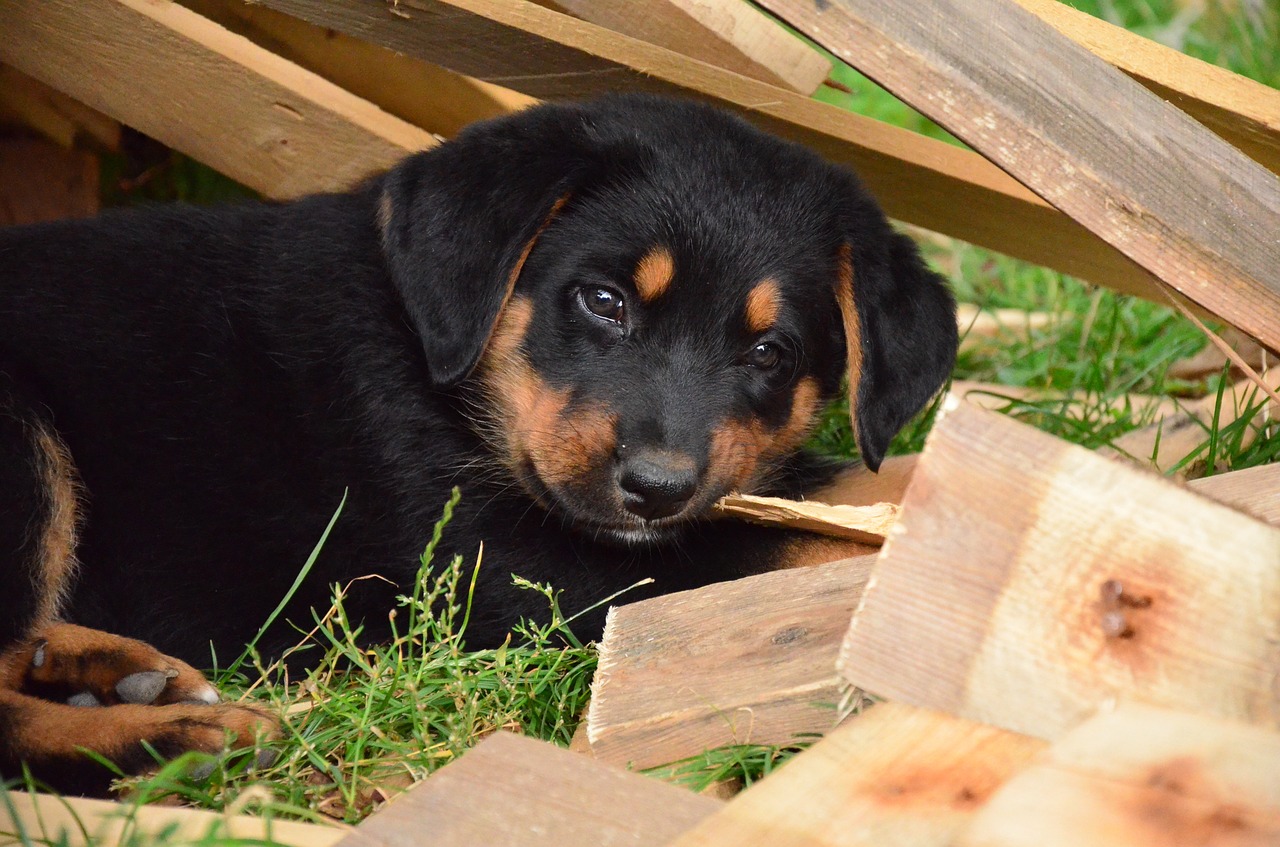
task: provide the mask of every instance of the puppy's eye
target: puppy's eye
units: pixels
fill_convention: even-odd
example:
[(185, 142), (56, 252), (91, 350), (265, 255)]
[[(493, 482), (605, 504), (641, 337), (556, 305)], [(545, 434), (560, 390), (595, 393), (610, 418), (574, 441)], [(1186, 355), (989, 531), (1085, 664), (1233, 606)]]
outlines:
[(782, 357), (782, 347), (774, 342), (760, 342), (753, 347), (745, 354), (744, 363), (749, 366), (762, 370), (770, 370), (778, 366)]
[(598, 286), (587, 286), (579, 289), (579, 298), (584, 308), (592, 314), (600, 318), (617, 323), (622, 323), (625, 316), (624, 298), (622, 294), (610, 288)]

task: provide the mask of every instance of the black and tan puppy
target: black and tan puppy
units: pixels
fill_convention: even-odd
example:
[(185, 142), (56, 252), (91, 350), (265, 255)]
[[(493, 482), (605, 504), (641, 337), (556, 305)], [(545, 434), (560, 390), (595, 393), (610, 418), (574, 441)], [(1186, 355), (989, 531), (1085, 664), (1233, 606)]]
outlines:
[[(162, 753), (220, 747), (225, 726), (247, 737), (258, 715), (224, 704), (188, 664), (236, 655), (282, 597), (344, 494), (349, 500), (313, 571), (282, 617), (308, 625), (311, 608), (327, 608), (331, 585), (376, 572), (404, 585), (453, 485), (464, 493), (444, 546), (472, 560), (482, 540), (486, 551), (467, 638), (474, 647), (499, 641), (517, 618), (545, 613), (541, 599), (511, 587), (511, 573), (554, 585), (566, 609), (580, 609), (647, 576), (660, 593), (797, 563), (805, 542), (781, 532), (704, 519), (711, 503), (732, 489), (798, 497), (829, 480), (836, 466), (799, 451), (819, 413), (849, 373), (859, 446), (874, 469), (895, 432), (942, 385), (952, 364), (957, 337), (949, 294), (850, 174), (706, 106), (625, 96), (582, 105), (550, 105), (479, 125), (350, 193), (223, 208), (164, 207), (0, 232), (0, 774), (13, 777), (22, 762), (64, 789), (95, 790), (106, 773), (76, 752), (91, 747), (131, 770), (149, 766), (144, 739)], [(346, 603), (375, 639), (400, 588), (366, 579)], [(261, 645), (274, 654), (294, 639), (282, 624)], [(583, 636), (598, 636), (603, 612), (583, 625)]]

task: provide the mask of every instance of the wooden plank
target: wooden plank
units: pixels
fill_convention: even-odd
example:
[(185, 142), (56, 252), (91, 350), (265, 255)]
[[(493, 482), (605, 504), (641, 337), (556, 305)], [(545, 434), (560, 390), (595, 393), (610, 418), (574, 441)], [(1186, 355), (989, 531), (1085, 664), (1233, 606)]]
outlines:
[(0, 847), (34, 843), (63, 844), (69, 847), (115, 847), (119, 845), (149, 843), (224, 843), (233, 839), (298, 847), (329, 847), (340, 840), (349, 828), (336, 825), (322, 825), (176, 807), (140, 806), (97, 800), (0, 790)]
[(32, 223), (62, 219), (88, 217), (96, 214), (99, 208), (99, 163), (96, 156), (86, 151), (67, 149), (44, 139), (22, 138), (18, 139), (0, 139), (0, 226)]
[(1280, 463), (1220, 474), (1191, 481), (1189, 485), (1193, 490), (1280, 527)]
[(766, 844), (776, 847), (945, 847), (993, 792), (1046, 746), (1043, 741), (903, 704), (889, 702), (876, 704), (860, 715), (853, 716), (783, 768), (753, 786), (677, 840), (671, 847), (738, 847), (745, 844)]
[(449, 138), (455, 135), (467, 124), (513, 112), (537, 103), (535, 99), (495, 85), (453, 73), (439, 66), (415, 59), (263, 7), (234, 0), (180, 0), (186, 6), (244, 36), (267, 49), (327, 79), (350, 92), (423, 129)]
[(713, 507), (713, 514), (747, 520), (758, 524), (804, 530), (829, 536), (849, 539), (871, 546), (880, 546), (896, 521), (899, 511), (896, 503), (884, 502), (863, 506), (825, 503), (815, 499), (804, 501), (754, 495), (730, 494), (717, 501)]
[(623, 90), (694, 96), (738, 112), (764, 129), (807, 145), (830, 160), (854, 167), (891, 216), (1127, 292), (1162, 298), (1149, 274), (975, 154), (697, 61), (521, 0), (397, 0), (393, 7), (375, 0), (264, 0), (264, 5), (370, 42), (541, 98), (577, 98)]
[(755, 8), (742, 0), (539, 0), (541, 5), (568, 13), (597, 25), (755, 79), (810, 95), (826, 80), (832, 69), (830, 61)]
[(119, 149), (121, 130), (118, 122), (11, 67), (0, 65), (0, 123), (18, 123), (29, 127), (65, 148), (70, 148), (83, 139), (101, 148), (114, 151)]
[(611, 610), (606, 622), (587, 720), (587, 738), (597, 759), (638, 768), (664, 764), (701, 753), (704, 749), (738, 743), (784, 744), (793, 742), (799, 734), (826, 731), (833, 726), (841, 693), (835, 666), (841, 640), (875, 559), (872, 555), (813, 567), (776, 572), (651, 599)]
[(956, 842), (957, 847), (1156, 847), (1166, 845), (1220, 845), (1270, 847), (1280, 842), (1280, 735), (1250, 726), (1144, 706), (1126, 705), (1088, 721), (1056, 743), (1038, 761), (999, 789)]
[(0, 60), (272, 197), (285, 198), (313, 191), (342, 189), (374, 171), (390, 166), (409, 152), (434, 145), (434, 137), (181, 6), (166, 0), (14, 0), (0, 4)]
[(663, 845), (719, 809), (722, 802), (528, 738), (499, 731), (413, 789), (391, 800), (340, 843), (344, 847), (407, 847), (429, 843), (433, 847), (474, 847), (478, 845), (518, 845), (522, 847), (597, 847), (601, 845)]
[(1003, 416), (951, 399), (925, 445), (894, 531), (886, 543), (842, 650), (840, 670), (847, 681), (878, 695), (1052, 740), (1091, 714), (1099, 704), (1122, 695), (1273, 727), (1280, 725), (1280, 694), (1274, 686), (1280, 599), (1280, 531), (1163, 478), (1062, 441)]
[[(1100, 453), (1128, 458), (1166, 473), (1178, 463), (1205, 444), (1215, 417), (1220, 431), (1249, 414), (1257, 414), (1260, 406), (1265, 406), (1263, 413), (1274, 415), (1280, 411), (1251, 379), (1243, 379), (1226, 388), (1220, 404), (1216, 393), (1197, 400), (1179, 404), (1179, 408), (1166, 415), (1159, 416), (1146, 426), (1128, 433), (1115, 440), (1111, 447), (1100, 449)], [(1239, 442), (1247, 447), (1256, 440), (1260, 428), (1252, 426), (1243, 432)], [(1273, 369), (1263, 380), (1273, 389), (1280, 388), (1280, 369)]]
[(1280, 179), (1173, 106), (1154, 95), (1009, 0), (938, 0), (927, 4), (906, 0), (855, 0), (818, 4), (794, 0), (761, 0), (764, 6), (931, 118), (1192, 301), (1271, 346), (1280, 350), (1280, 242), (1273, 237), (1271, 223), (1280, 219)]
[(1019, 5), (1108, 63), (1120, 69), (1160, 97), (1174, 104), (1272, 171), (1280, 172), (1280, 91), (1192, 57), (1075, 9), (1059, 0), (1013, 0)]

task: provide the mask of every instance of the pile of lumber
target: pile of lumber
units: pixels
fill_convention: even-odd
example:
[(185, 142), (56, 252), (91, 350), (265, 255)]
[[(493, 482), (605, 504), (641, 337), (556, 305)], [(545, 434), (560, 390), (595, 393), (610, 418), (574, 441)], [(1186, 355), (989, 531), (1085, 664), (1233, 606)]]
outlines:
[[(1183, 419), (1193, 428), (1211, 406), (1178, 407), (1108, 456), (1080, 449), (980, 407), (987, 386), (957, 386), (920, 457), (887, 461), (880, 478), (852, 477), (835, 507), (738, 501), (723, 507), (880, 544), (879, 554), (728, 583), (614, 609), (608, 619), (591, 706), (573, 751), (498, 733), (351, 831), (168, 809), (140, 813), (128, 834), (212, 829), (290, 844), (498, 844), (1111, 845), (1280, 844), (1280, 465), (1182, 483), (1142, 470), (1123, 456), (1156, 461)], [(969, 151), (862, 118), (811, 99), (831, 65), (742, 0), (42, 0), (0, 3), (0, 125), (22, 127), (30, 136), (7, 144), (0, 162), (44, 162), (48, 195), (0, 195), (11, 220), (93, 213), (95, 171), (83, 151), (113, 149), (128, 125), (274, 198), (339, 188), (456, 133), (461, 126), (545, 99), (634, 89), (700, 97), (857, 169), (896, 219), (1225, 321), (1253, 353), (1280, 348), (1280, 241), (1280, 94), (1045, 0), (761, 0), (760, 4), (961, 136)], [(697, 795), (635, 772), (728, 744), (789, 745), (822, 737), (778, 771), (731, 798)], [(56, 835), (61, 805), (27, 796), (7, 811), (30, 831)], [(960, 322), (978, 333), (1035, 332), (1044, 317), (966, 314)], [(110, 806), (75, 803), (88, 835), (122, 837)], [(1275, 371), (1232, 388), (1239, 407), (1278, 387)]]

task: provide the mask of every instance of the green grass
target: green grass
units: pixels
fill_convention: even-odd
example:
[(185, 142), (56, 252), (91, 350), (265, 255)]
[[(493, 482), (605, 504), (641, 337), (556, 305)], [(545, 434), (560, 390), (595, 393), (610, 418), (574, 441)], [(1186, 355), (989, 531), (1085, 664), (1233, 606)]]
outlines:
[[(562, 744), (568, 743), (586, 702), (596, 654), (575, 639), (550, 587), (525, 584), (554, 610), (552, 625), (518, 627), (499, 650), (473, 651), (466, 648), (466, 613), (475, 562), (433, 562), (440, 526), (424, 556), (421, 578), (393, 612), (398, 636), (389, 644), (361, 648), (358, 627), (342, 612), (341, 587), (336, 587), (334, 607), (318, 618), (304, 643), (323, 656), (314, 672), (298, 678), (252, 657), (215, 677), (222, 690), (288, 716), (286, 737), (273, 744), (280, 756), (270, 768), (250, 772), (246, 756), (212, 760), (194, 755), (169, 765), (153, 778), (131, 781), (132, 796), (149, 803), (166, 797), (209, 809), (235, 808), (304, 820), (330, 817), (354, 823), (368, 813), (377, 799), (445, 765), (489, 732), (503, 727)], [(1162, 306), (1100, 290), (1068, 277), (949, 239), (925, 236), (922, 247), (964, 303), (1050, 312), (1053, 322), (1028, 336), (975, 345), (960, 355), (956, 378), (1063, 392), (1085, 400), (1084, 404), (1009, 402), (1004, 411), (1045, 430), (1091, 448), (1102, 446), (1149, 422), (1150, 412), (1124, 403), (1130, 393), (1192, 398), (1221, 391), (1226, 379), (1222, 373), (1192, 384), (1168, 377), (1168, 366), (1202, 348), (1206, 340), (1191, 323)], [(1079, 0), (1077, 7), (1276, 87), (1280, 81), (1280, 12), (1265, 0), (1203, 4), (1165, 0)], [(1210, 473), (1274, 461), (1280, 456), (1277, 428), (1257, 412), (1229, 425), (1207, 426), (1202, 443), (1184, 459), (1182, 470)], [(176, 154), (156, 160), (149, 178), (120, 191), (109, 174), (113, 201), (183, 199), (200, 202), (244, 195), (243, 189)], [(784, 747), (741, 746), (716, 750), (658, 770), (695, 788), (728, 778), (754, 779), (769, 772), (812, 740)], [(950, 136), (852, 70), (839, 66), (833, 76), (847, 91), (824, 89), (819, 98), (954, 143)], [(840, 456), (856, 453), (842, 405), (830, 410), (813, 443)], [(890, 452), (917, 452), (932, 422), (932, 408), (903, 430)], [(190, 773), (202, 763), (210, 773), (197, 779)]]

